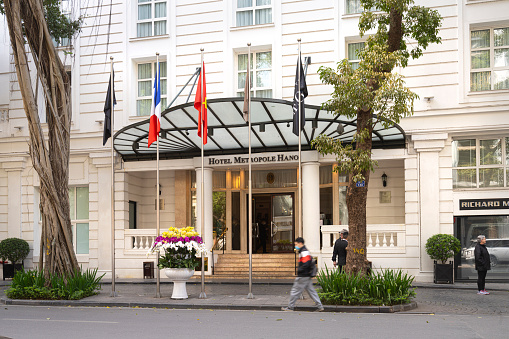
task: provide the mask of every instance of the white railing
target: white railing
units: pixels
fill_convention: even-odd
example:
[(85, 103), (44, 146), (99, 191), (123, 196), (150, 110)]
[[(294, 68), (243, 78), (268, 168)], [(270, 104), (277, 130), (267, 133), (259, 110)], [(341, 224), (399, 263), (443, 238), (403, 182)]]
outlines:
[(130, 251), (148, 251), (153, 243), (156, 237), (156, 229), (125, 229), (124, 232), (124, 242), (125, 246), (124, 249)]
[[(367, 254), (388, 253), (405, 253), (405, 224), (367, 224), (367, 230), (366, 240), (367, 242)], [(348, 225), (326, 225), (321, 226), (322, 240), (322, 254), (332, 254), (334, 243), (339, 237), (339, 232), (343, 229), (348, 229)]]

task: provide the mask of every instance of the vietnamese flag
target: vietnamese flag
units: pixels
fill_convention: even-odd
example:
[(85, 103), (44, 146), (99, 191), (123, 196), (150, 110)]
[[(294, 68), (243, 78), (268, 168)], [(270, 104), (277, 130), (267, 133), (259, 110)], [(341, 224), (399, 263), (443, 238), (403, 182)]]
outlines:
[[(198, 122), (198, 136), (202, 138), (203, 144), (207, 144), (207, 111), (206, 88), (206, 84), (205, 75), (204, 62), (203, 62), (198, 83), (194, 105), (195, 109), (197, 109), (199, 113)], [(202, 83), (203, 85), (203, 99), (202, 96)], [(203, 131), (203, 138), (202, 136), (202, 129)]]

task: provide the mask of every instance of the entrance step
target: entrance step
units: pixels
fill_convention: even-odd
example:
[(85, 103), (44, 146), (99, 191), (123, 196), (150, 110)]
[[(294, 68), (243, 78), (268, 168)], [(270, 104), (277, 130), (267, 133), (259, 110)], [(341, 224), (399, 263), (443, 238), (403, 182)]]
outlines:
[[(294, 253), (270, 253), (266, 254), (252, 254), (252, 269), (253, 279), (291, 279), (295, 277), (296, 258)], [(249, 254), (219, 254), (217, 261), (214, 267), (214, 276), (218, 278), (229, 279), (247, 279), (249, 276)]]

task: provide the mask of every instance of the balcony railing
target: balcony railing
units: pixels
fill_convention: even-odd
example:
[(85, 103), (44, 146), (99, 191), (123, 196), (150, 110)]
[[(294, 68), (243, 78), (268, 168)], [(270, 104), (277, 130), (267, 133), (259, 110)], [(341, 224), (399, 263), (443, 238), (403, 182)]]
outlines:
[[(366, 242), (367, 240), (367, 254), (392, 253), (405, 253), (405, 224), (369, 224), (367, 227)], [(348, 225), (326, 225), (321, 226), (322, 242), (322, 254), (332, 254), (333, 250), (334, 242), (339, 238), (339, 234), (342, 229), (348, 229)]]
[(134, 253), (146, 253), (150, 248), (154, 241), (156, 237), (156, 229), (128, 229), (124, 230), (124, 240), (124, 250)]

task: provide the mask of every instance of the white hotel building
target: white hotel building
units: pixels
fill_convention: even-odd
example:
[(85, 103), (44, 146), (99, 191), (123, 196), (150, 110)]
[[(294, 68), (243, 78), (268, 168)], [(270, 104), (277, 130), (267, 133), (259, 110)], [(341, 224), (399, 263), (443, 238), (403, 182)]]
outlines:
[[(205, 149), (204, 188), (201, 192), (201, 162), (195, 122), (197, 114), (192, 105), (194, 90), (186, 104), (194, 79), (163, 114), (160, 170), (161, 230), (172, 226), (199, 225), (202, 193), (204, 197), (205, 238), (207, 246), (217, 248), (209, 258), (207, 275), (246, 277), (248, 240), (247, 209), (247, 127), (240, 114), (247, 62), (247, 43), (251, 42), (253, 57), (253, 178), (255, 262), (259, 265), (254, 277), (272, 277), (293, 275), (292, 239), (301, 235), (322, 266), (331, 266), (331, 242), (348, 223), (345, 201), (347, 176), (331, 172), (335, 157), (323, 157), (309, 147), (310, 140), (320, 132), (348, 140), (356, 123), (321, 112), (319, 105), (327, 100), (332, 88), (321, 84), (317, 71), (320, 66), (332, 66), (345, 57), (355, 63), (355, 50), (363, 45), (357, 26), (359, 17), (357, 0), (147, 0), (129, 1), (117, 0), (71, 11), (85, 15), (82, 31), (70, 46), (59, 47), (72, 78), (72, 109), (70, 176), (71, 215), (78, 262), (85, 267), (97, 268), (111, 278), (110, 141), (102, 147), (103, 109), (109, 75), (109, 57), (114, 57), (116, 99), (115, 114), (116, 181), (115, 188), (115, 235), (116, 273), (119, 278), (143, 278), (143, 262), (156, 260), (145, 253), (156, 233), (155, 214), (156, 172), (154, 147), (146, 148), (156, 52), (160, 53), (163, 107), (167, 107), (200, 66), (200, 48), (204, 48), (211, 133)], [(378, 130), (374, 138), (373, 158), (380, 162), (370, 180), (367, 207), (368, 257), (376, 268), (403, 268), (421, 281), (433, 280), (433, 264), (423, 245), (433, 233), (455, 234), (466, 249), (479, 233), (493, 240), (494, 267), (487, 278), (509, 278), (509, 30), (509, 0), (416, 0), (418, 4), (434, 8), (442, 14), (441, 44), (430, 46), (422, 57), (403, 70), (408, 86), (421, 97), (415, 104), (415, 114), (388, 131)], [(5, 18), (0, 33), (0, 140), (0, 239), (17, 236), (29, 241), (32, 251), (24, 266), (30, 267), (37, 262), (40, 244), (39, 181), (28, 154), (28, 130), (10, 48)], [(302, 56), (312, 58), (307, 70), (306, 124), (302, 140), (303, 230), (299, 229), (297, 176), (298, 166), (297, 138), (291, 132), (292, 107), (298, 38), (302, 39)], [(459, 255), (455, 259), (456, 279), (472, 279), (475, 274), (470, 261)], [(337, 130), (340, 123), (345, 129), (341, 135)], [(386, 186), (381, 182), (384, 172), (387, 176)]]

